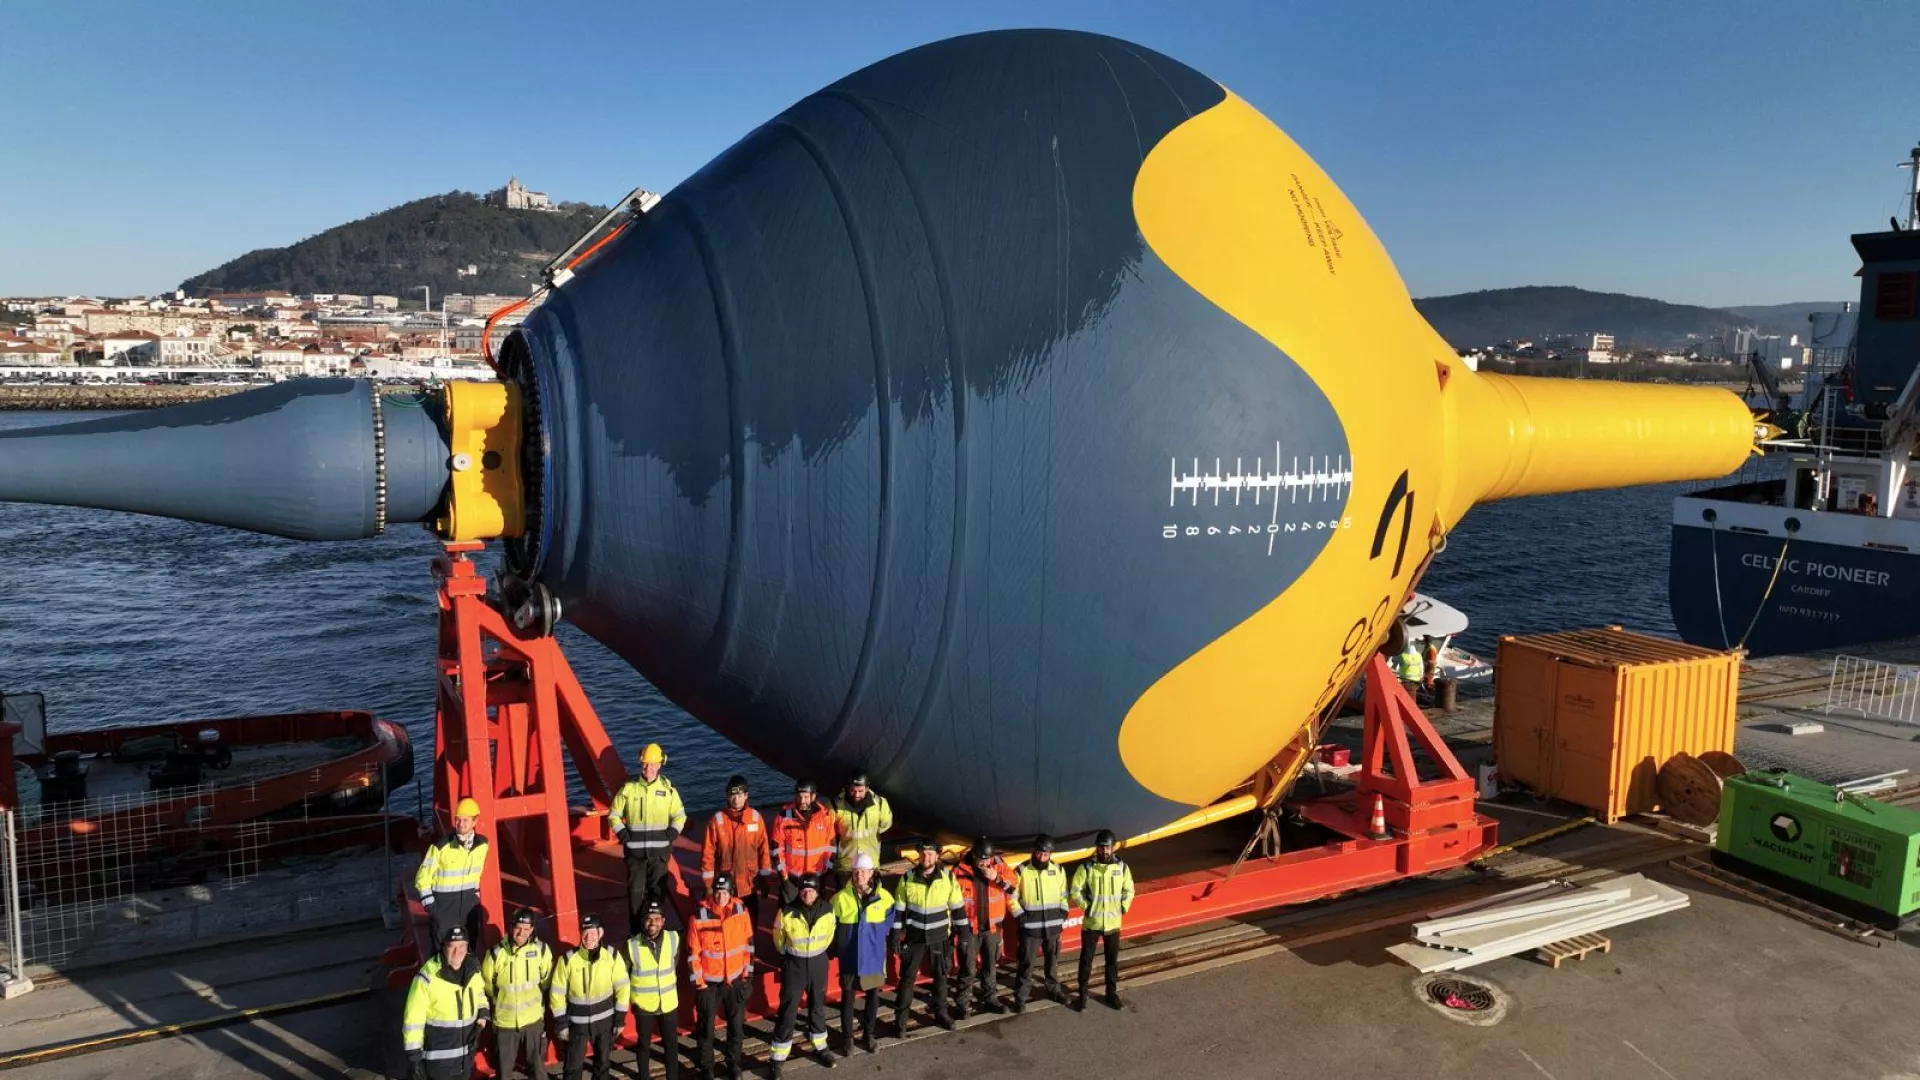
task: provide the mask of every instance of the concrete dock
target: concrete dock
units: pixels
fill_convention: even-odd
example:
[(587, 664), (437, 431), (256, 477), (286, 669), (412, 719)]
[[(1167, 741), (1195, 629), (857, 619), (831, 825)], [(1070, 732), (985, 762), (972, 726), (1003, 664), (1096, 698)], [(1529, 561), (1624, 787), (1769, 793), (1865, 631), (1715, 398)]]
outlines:
[[(1117, 1014), (1095, 1002), (1084, 1015), (1044, 1002), (1019, 1017), (975, 1017), (952, 1035), (927, 1026), (840, 1063), (841, 1075), (909, 1074), (918, 1080), (1047, 1074), (1158, 1078), (1199, 1069), (1207, 1077), (1331, 1076), (1548, 1078), (1920, 1077), (1920, 941), (1910, 936), (1873, 946), (1844, 938), (1670, 869), (1669, 861), (1704, 849), (1631, 819), (1610, 827), (1588, 826), (1490, 858), (1477, 867), (1329, 901), (1215, 924), (1128, 945), (1122, 978), (1125, 1009)], [(375, 923), (192, 956), (191, 960), (78, 977), (0, 1005), (0, 1069), (37, 1047), (369, 988), (377, 978), (374, 961), (393, 935)], [(1494, 1023), (1474, 1027), (1415, 995), (1415, 973), (1386, 954), (1428, 912), (1461, 899), (1551, 878), (1590, 881), (1637, 871), (1688, 893), (1692, 907), (1607, 931), (1613, 949), (1554, 969), (1526, 955), (1493, 961), (1467, 972), (1497, 988), (1506, 1012)], [(372, 990), (339, 1004), (13, 1067), (21, 1077), (300, 1078), (403, 1076), (396, 991)], [(1737, 751), (1754, 765), (1782, 764), (1826, 780), (1912, 768), (1920, 777), (1920, 728), (1821, 713), (1825, 687), (1820, 657), (1755, 663), (1747, 673)], [(1582, 812), (1522, 796), (1483, 804), (1508, 843), (1559, 826)], [(1491, 729), (1491, 704), (1471, 701), (1434, 721), (1466, 760), (1482, 754)], [(1236, 943), (1231, 954), (1179, 966), (1156, 962), (1219, 942)], [(1783, 719), (1808, 717), (1826, 724), (1819, 735), (1790, 736), (1768, 729)], [(763, 1074), (766, 1024), (749, 1030), (750, 1073)], [(1920, 649), (1907, 645), (1876, 650), (1888, 660), (1920, 657)], [(629, 1052), (618, 1052), (619, 1075), (631, 1075)], [(803, 1076), (815, 1066), (797, 1059), (789, 1073)]]

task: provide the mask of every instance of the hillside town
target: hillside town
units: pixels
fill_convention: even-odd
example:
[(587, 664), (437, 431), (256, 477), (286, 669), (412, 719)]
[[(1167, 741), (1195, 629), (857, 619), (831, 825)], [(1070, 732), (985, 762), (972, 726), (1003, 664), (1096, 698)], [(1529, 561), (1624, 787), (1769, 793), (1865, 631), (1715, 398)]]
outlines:
[[(451, 294), (435, 298), (423, 287), (417, 301), (404, 305), (400, 296), (323, 293), (297, 295), (276, 291), (190, 296), (181, 291), (150, 297), (13, 297), (0, 299), (0, 381), (275, 381), (290, 377), (346, 376), (410, 382), (492, 376), (481, 352), (489, 318), (521, 299), (513, 296)], [(494, 349), (527, 311), (524, 306), (495, 321), (492, 331)]]

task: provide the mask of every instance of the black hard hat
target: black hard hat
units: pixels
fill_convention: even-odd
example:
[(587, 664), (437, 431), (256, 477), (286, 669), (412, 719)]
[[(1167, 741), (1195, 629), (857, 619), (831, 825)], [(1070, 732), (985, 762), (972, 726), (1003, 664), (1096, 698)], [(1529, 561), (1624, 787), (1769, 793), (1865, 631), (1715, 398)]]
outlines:
[(580, 919), (580, 927), (583, 932), (589, 929), (603, 929), (603, 925), (601, 920), (597, 914), (591, 913), (584, 913)]
[(1102, 828), (1095, 835), (1095, 846), (1109, 845), (1113, 845), (1117, 843), (1117, 839), (1114, 833), (1109, 829)]
[(715, 874), (712, 884), (712, 891), (725, 889), (732, 893), (734, 887), (732, 876), (728, 871), (720, 871)]
[(523, 924), (531, 926), (536, 924), (536, 916), (534, 911), (527, 907), (521, 907), (515, 912), (511, 921), (515, 925)]
[(729, 778), (727, 785), (727, 794), (738, 792), (744, 793), (748, 791), (748, 784), (746, 778), (738, 773)]
[(796, 794), (804, 792), (817, 794), (817, 786), (812, 779), (803, 778), (796, 781), (795, 790)]
[(974, 861), (981, 861), (993, 857), (996, 852), (995, 846), (989, 838), (983, 836), (976, 839), (972, 847), (971, 854)]
[(1034, 843), (1034, 850), (1037, 852), (1043, 852), (1051, 854), (1055, 850), (1053, 838), (1048, 834), (1043, 833), (1037, 836)]
[(865, 786), (869, 785), (869, 778), (867, 770), (863, 767), (854, 769), (848, 777), (848, 786), (858, 785)]
[(442, 937), (442, 946), (456, 942), (464, 942), (469, 940), (468, 935), (464, 927), (456, 925), (448, 929)]
[(813, 889), (817, 891), (819, 888), (819, 880), (818, 875), (811, 873), (805, 873), (798, 878), (796, 891), (803, 891), (809, 889)]

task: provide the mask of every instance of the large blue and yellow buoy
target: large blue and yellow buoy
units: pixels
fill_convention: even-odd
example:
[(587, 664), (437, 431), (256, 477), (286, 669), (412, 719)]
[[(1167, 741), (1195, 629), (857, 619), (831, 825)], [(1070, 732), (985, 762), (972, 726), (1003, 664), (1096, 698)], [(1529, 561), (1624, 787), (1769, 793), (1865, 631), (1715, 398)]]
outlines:
[[(1251, 106), (1200, 73), (1138, 45), (1082, 32), (1008, 31), (945, 40), (880, 61), (796, 103), (686, 180), (536, 308), (502, 353), (509, 385), (497, 403), (434, 413), (459, 444), (490, 445), (486, 415), (515, 428), (493, 454), (407, 452), (380, 463), (381, 492), (443, 491), (430, 513), (410, 494), (405, 517), (507, 535), (515, 569), (552, 590), (567, 618), (613, 649), (690, 713), (784, 772), (830, 779), (861, 764), (904, 811), (966, 835), (1145, 833), (1213, 803), (1274, 761), (1348, 686), (1387, 632), (1425, 564), (1469, 506), (1492, 498), (1725, 475), (1752, 451), (1755, 427), (1739, 398), (1721, 390), (1507, 378), (1470, 372), (1416, 312), (1386, 253), (1357, 211), (1304, 152)], [(0, 437), (0, 497), (116, 505), (111, 491), (63, 501), (64, 475), (32, 446), (57, 430)], [(197, 515), (223, 477), (206, 468), (176, 481)], [(361, 535), (373, 511), (357, 503), (358, 519), (301, 524), (301, 536)], [(445, 482), (466, 469), (516, 468), (518, 485)], [(276, 435), (245, 417), (220, 431), (261, 446)], [(368, 410), (365, 395), (335, 393), (339, 410)], [(166, 481), (142, 473), (142, 511)]]

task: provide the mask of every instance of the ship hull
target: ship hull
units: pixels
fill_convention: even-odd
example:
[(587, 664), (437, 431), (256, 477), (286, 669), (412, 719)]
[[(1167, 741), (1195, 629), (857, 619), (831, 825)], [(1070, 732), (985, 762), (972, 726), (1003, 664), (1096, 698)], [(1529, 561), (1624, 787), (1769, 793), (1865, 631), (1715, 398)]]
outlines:
[[(1744, 647), (1753, 657), (1786, 654), (1920, 636), (1920, 548), (1907, 543), (1920, 528), (1913, 522), (1690, 498), (1677, 499), (1669, 568), (1669, 601), (1676, 629), (1686, 642), (1713, 648)], [(1706, 509), (1716, 513), (1711, 525), (1703, 519)]]

